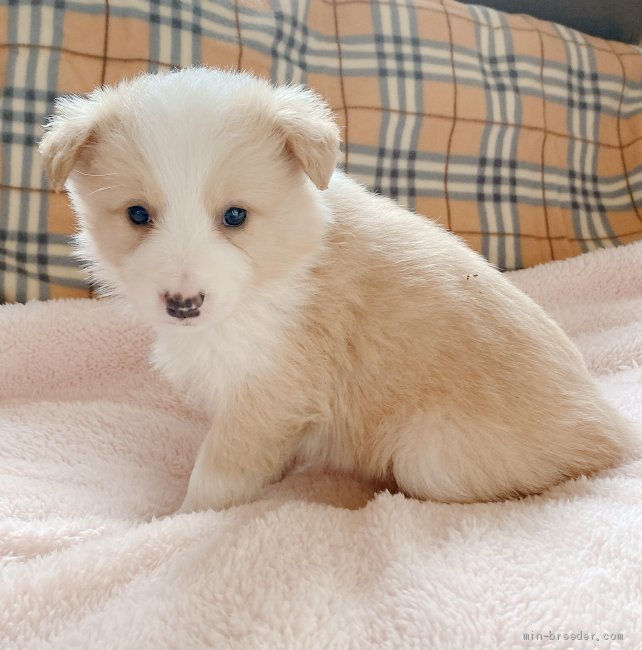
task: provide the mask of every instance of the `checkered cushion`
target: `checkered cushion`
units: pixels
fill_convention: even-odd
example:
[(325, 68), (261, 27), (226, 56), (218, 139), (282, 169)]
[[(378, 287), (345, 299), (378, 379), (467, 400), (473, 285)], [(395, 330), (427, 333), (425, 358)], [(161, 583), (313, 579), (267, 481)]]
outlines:
[(102, 83), (111, 83), (139, 72), (197, 63), (245, 68), (275, 80), (305, 83), (319, 90), (331, 103), (344, 130), (344, 167), (372, 188), (452, 228), (499, 267), (511, 269), (574, 255), (596, 247), (625, 243), (642, 236), (642, 57), (640, 48), (593, 38), (553, 24), (447, 0), (310, 0), (259, 0), (183, 2), (104, 0), (45, 0), (35, 3), (0, 0), (0, 65), (2, 125), (0, 227), (0, 298), (8, 301), (85, 294), (87, 290), (69, 253), (68, 238), (74, 223), (64, 196), (51, 194), (42, 175), (36, 145), (55, 96), (67, 92), (83, 93)]

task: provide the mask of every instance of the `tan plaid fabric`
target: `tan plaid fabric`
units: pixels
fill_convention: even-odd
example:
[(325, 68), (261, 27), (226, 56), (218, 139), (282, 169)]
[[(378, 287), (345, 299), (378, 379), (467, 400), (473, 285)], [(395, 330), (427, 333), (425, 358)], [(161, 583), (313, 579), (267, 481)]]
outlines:
[(80, 93), (140, 72), (198, 63), (247, 69), (280, 82), (302, 82), (319, 90), (331, 103), (344, 130), (344, 167), (374, 189), (449, 226), (500, 267), (511, 269), (574, 255), (596, 247), (625, 243), (642, 236), (642, 52), (639, 48), (593, 38), (557, 25), (446, 0), (263, 0), (180, 2), (101, 0), (51, 0), (35, 3), (0, 0), (0, 71), (2, 123), (0, 226), (0, 299), (8, 301), (87, 293), (66, 242), (74, 224), (65, 197), (52, 195), (43, 179), (36, 149), (42, 125), (56, 95), (69, 92)]

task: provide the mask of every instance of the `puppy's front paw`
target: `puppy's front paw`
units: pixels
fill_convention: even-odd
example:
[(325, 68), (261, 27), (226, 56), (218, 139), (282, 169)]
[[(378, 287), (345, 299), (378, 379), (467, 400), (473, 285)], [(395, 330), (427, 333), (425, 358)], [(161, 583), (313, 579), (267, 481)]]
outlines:
[(260, 486), (238, 479), (234, 480), (229, 477), (215, 476), (210, 473), (204, 474), (203, 470), (197, 466), (191, 475), (187, 493), (181, 506), (176, 514), (196, 512), (207, 510), (224, 510), (230, 507), (243, 504), (254, 500), (260, 492)]

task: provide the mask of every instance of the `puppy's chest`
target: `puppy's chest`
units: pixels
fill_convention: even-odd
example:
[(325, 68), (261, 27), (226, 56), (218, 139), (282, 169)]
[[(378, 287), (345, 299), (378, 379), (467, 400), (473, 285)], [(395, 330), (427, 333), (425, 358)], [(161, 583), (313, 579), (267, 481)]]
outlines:
[(209, 412), (217, 412), (228, 400), (229, 396), (256, 380), (256, 377), (268, 372), (272, 365), (270, 356), (250, 341), (223, 342), (205, 334), (191, 337), (159, 336), (154, 346), (152, 354), (152, 362), (163, 374), (188, 400)]

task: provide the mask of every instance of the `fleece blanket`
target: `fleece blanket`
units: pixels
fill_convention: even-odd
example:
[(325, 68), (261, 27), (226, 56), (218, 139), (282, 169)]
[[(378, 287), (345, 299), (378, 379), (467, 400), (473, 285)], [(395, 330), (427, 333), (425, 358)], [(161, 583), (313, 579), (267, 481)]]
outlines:
[[(184, 493), (194, 456), (207, 425), (146, 363), (151, 335), (108, 303), (85, 300), (3, 306), (0, 315), (0, 648), (419, 648), (642, 647), (642, 454), (637, 450), (625, 464), (593, 477), (568, 482), (538, 496), (496, 504), (448, 505), (413, 500), (401, 494), (381, 493), (349, 476), (301, 470), (265, 490), (262, 500), (222, 512), (172, 515)], [(607, 397), (628, 416), (642, 424), (642, 242), (514, 273), (509, 277), (541, 304), (574, 339)]]

